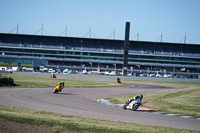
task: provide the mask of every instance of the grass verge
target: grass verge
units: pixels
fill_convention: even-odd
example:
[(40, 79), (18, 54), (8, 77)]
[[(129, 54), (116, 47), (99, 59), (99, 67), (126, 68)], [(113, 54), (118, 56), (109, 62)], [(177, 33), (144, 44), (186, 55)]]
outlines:
[[(68, 87), (73, 87), (77, 88), (84, 87), (84, 88), (91, 87), (117, 87), (128, 86), (128, 85), (113, 83), (107, 83), (103, 82), (91, 81), (76, 79), (71, 79), (63, 77), (61, 78), (51, 78), (48, 76), (24, 75), (16, 74), (18, 75), (8, 74), (10, 75), (6, 75), (6, 77), (10, 77), (14, 79), (14, 83), (18, 86), (15, 87), (24, 88), (41, 88), (50, 87), (54, 87), (59, 83), (62, 81), (66, 82), (65, 83), (65, 88)], [(0, 88), (4, 88), (6, 87), (2, 87)]]
[[(159, 92), (147, 93), (143, 94), (144, 96), (143, 100), (143, 104), (142, 106), (144, 107), (156, 109), (158, 112), (162, 112), (166, 113), (183, 115), (188, 116), (196, 117), (200, 118), (200, 83), (171, 82), (151, 81), (145, 81), (145, 84), (146, 83), (157, 84), (179, 86), (183, 86), (186, 88), (182, 89), (178, 89), (165, 91)], [(108, 99), (111, 103), (116, 104), (123, 103), (129, 99), (134, 97), (136, 95), (129, 95), (131, 96), (127, 96), (108, 98)], [(144, 84), (144, 81), (142, 81), (143, 82)]]
[(185, 132), (186, 133), (199, 132), (197, 131), (185, 129), (180, 129), (168, 127), (152, 126), (137, 124), (121, 122), (111, 121), (106, 120), (92, 119), (78, 116), (64, 115), (48, 112), (40, 111), (29, 109), (25, 109), (0, 105), (0, 118), (5, 120), (12, 121), (19, 123), (23, 123), (33, 125), (38, 125), (53, 127), (59, 127), (59, 129), (66, 130), (81, 132), (87, 131), (92, 132), (101, 132), (118, 133), (116, 132), (124, 133), (135, 132), (135, 133), (139, 132), (148, 133), (156, 133), (165, 132), (181, 133)]

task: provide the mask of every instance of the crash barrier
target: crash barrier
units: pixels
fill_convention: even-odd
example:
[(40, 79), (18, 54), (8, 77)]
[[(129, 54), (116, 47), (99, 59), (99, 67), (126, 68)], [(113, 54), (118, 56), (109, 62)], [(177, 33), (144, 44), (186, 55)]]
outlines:
[(4, 74), (12, 74), (14, 72), (10, 71), (0, 71), (0, 75), (1, 73)]
[(0, 78), (0, 86), (13, 86), (14, 84), (14, 79), (10, 78)]

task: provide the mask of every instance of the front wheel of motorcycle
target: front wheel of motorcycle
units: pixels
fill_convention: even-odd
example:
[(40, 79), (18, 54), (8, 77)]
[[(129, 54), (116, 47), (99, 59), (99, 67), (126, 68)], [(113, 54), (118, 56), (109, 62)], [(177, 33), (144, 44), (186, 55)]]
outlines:
[(139, 105), (135, 104), (134, 104), (132, 108), (133, 111), (136, 111), (138, 109)]
[(124, 110), (128, 110), (127, 109), (126, 107), (128, 106), (124, 105), (123, 108)]
[(58, 90), (56, 88), (53, 92), (53, 94), (58, 92)]

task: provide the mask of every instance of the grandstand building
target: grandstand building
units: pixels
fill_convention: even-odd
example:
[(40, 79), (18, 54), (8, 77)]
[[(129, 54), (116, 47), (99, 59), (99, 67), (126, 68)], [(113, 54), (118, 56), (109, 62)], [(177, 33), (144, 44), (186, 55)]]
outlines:
[[(37, 69), (39, 65), (48, 66), (73, 67), (81, 67), (108, 68), (112, 68), (123, 69), (124, 40), (101, 39), (87, 38), (69, 37), (47, 36), (32, 35), (18, 34), (12, 34), (0, 33), (0, 62), (9, 63), (34, 64), (34, 69)], [(139, 70), (160, 71), (165, 70), (169, 72), (178, 72), (182, 71), (196, 73), (200, 73), (200, 44), (167, 43), (163, 42), (135, 41), (129, 41), (128, 69)]]

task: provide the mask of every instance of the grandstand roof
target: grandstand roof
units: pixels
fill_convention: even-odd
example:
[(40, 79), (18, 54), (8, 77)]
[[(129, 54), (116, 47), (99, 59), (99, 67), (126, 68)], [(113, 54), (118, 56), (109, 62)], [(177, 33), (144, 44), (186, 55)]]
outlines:
[[(4, 40), (8, 39), (11, 41), (26, 41), (31, 40), (44, 42), (47, 41), (51, 41), (55, 42), (56, 41), (60, 43), (61, 43), (67, 40), (79, 40), (92, 41), (96, 41), (100, 43), (101, 42), (109, 42), (107, 41), (114, 42), (119, 42), (116, 44), (123, 44), (124, 40), (111, 39), (107, 39), (91, 38), (86, 38), (74, 37), (54, 36), (40, 35), (36, 35), (20, 34), (14, 34), (4, 33), (0, 33), (0, 40)], [(148, 44), (152, 44), (173, 45), (181, 45), (194, 46), (199, 45), (200, 47), (200, 44), (181, 43), (165, 42), (160, 42), (144, 41), (138, 41), (130, 40), (130, 43), (139, 43)], [(12, 40), (10, 40), (11, 38)]]

